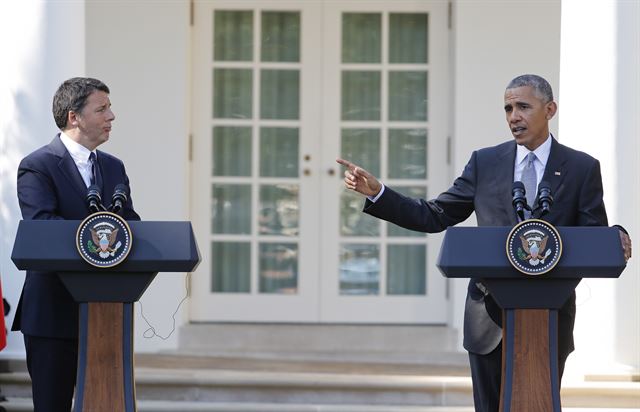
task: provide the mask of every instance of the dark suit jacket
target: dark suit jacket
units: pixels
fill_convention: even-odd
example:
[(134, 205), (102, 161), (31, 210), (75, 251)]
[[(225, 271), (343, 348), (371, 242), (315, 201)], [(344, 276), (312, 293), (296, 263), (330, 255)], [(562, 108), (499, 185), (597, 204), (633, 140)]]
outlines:
[[(453, 186), (433, 200), (429, 201), (408, 198), (386, 187), (382, 196), (374, 203), (366, 200), (364, 212), (412, 230), (432, 233), (441, 231), (466, 219), (475, 211), (479, 226), (514, 226), (517, 222), (517, 216), (512, 206), (512, 189), (516, 148), (515, 140), (480, 150), (473, 153), (461, 176), (455, 180)], [(550, 154), (542, 180), (549, 182), (555, 202), (543, 219), (557, 226), (599, 226), (608, 224), (603, 199), (603, 191), (599, 162), (591, 156), (564, 146), (553, 139)], [(483, 292), (483, 285), (477, 286), (480, 280), (470, 279), (465, 308), (464, 331), (464, 347), (472, 353), (487, 354), (497, 347), (501, 340), (501, 311), (491, 296)], [(568, 355), (573, 349), (573, 327), (575, 316), (575, 293), (559, 312), (559, 355)], [(541, 209), (536, 200), (534, 206), (534, 215)]]
[[(58, 133), (51, 143), (38, 149), (23, 159), (18, 167), (17, 188), (18, 198), (23, 219), (54, 219), (81, 220), (88, 216), (89, 211), (85, 201), (87, 188), (71, 156), (62, 142)], [(23, 288), (16, 311), (12, 330), (20, 330), (25, 334), (34, 336), (60, 338), (76, 338), (78, 334), (78, 307), (55, 273), (49, 272), (27, 271)], [(129, 187), (129, 181), (122, 161), (100, 150), (97, 157), (102, 179), (102, 199), (108, 204), (116, 185), (122, 183)], [(123, 209), (123, 218), (131, 220), (140, 220), (139, 216), (133, 209), (133, 204), (130, 197)]]

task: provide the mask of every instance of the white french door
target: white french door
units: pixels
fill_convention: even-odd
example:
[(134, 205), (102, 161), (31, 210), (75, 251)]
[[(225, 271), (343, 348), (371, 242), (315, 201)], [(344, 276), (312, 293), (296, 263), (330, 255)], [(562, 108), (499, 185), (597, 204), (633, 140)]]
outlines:
[(335, 157), (346, 157), (375, 173), (389, 186), (417, 197), (435, 196), (447, 183), (446, 133), (448, 100), (446, 3), (406, 1), (248, 1), (195, 1), (193, 40), (193, 124), (192, 217), (203, 260), (192, 279), (191, 321), (414, 323), (444, 323), (446, 319), (446, 281), (434, 268), (440, 241), (437, 236), (409, 232), (361, 213), (363, 198), (345, 190)]

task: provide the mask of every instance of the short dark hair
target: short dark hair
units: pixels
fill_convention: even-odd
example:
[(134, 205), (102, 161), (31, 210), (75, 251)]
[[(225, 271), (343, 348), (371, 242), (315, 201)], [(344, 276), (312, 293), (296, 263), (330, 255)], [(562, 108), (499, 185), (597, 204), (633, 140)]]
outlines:
[(90, 94), (97, 90), (110, 94), (109, 88), (101, 81), (93, 78), (76, 77), (67, 80), (62, 83), (57, 90), (53, 98), (52, 112), (57, 126), (60, 130), (64, 130), (67, 126), (68, 112), (73, 111), (77, 113), (81, 112), (85, 105)]
[(540, 76), (532, 74), (525, 74), (517, 77), (512, 80), (508, 85), (506, 89), (509, 89), (528, 86), (533, 88), (536, 93), (547, 103), (554, 100), (553, 95), (552, 89), (548, 81)]

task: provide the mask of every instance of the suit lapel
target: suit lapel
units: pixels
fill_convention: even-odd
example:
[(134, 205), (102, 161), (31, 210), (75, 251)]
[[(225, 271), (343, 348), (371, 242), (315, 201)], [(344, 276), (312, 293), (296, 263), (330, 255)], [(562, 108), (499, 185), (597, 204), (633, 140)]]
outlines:
[(512, 206), (512, 189), (514, 178), (514, 166), (516, 151), (515, 141), (509, 144), (501, 145), (496, 157), (495, 169), (496, 175), (494, 180), (499, 198), (498, 204), (502, 207), (504, 214), (509, 217), (509, 221), (512, 226), (518, 223), (517, 216)]
[(60, 139), (59, 133), (49, 145), (51, 149), (60, 159), (58, 166), (63, 174), (68, 180), (71, 185), (81, 198), (84, 199), (86, 195), (87, 188), (73, 159)]
[[(564, 148), (565, 147), (560, 144), (552, 136), (552, 143), (549, 158), (546, 165), (542, 180), (548, 182), (550, 186), (552, 196), (555, 196), (566, 175), (567, 171), (565, 165), (567, 158)], [(537, 197), (534, 209), (534, 213), (539, 212), (540, 207)]]

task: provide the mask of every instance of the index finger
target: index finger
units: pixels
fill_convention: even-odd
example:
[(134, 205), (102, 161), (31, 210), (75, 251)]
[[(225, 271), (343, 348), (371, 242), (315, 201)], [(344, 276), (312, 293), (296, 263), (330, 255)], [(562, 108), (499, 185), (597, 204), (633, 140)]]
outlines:
[(337, 158), (336, 161), (338, 163), (350, 169), (356, 168), (354, 167), (356, 166), (352, 163), (346, 160), (341, 158)]

